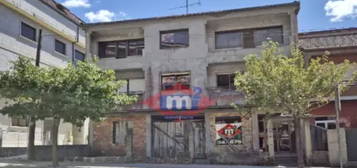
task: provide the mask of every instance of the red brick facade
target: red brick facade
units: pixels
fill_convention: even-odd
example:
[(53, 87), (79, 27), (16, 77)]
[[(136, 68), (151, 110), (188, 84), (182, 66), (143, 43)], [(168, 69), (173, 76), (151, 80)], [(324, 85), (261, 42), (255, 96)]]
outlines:
[(133, 153), (133, 157), (137, 160), (144, 160), (146, 156), (146, 125), (145, 127), (146, 115), (144, 114), (130, 114), (123, 116), (112, 116), (107, 118), (100, 122), (93, 124), (93, 145), (92, 150), (95, 155), (102, 156), (126, 156), (128, 151), (126, 151), (127, 147), (126, 145), (119, 145), (113, 143), (113, 123), (117, 121), (124, 120), (133, 122), (133, 139), (132, 143)]

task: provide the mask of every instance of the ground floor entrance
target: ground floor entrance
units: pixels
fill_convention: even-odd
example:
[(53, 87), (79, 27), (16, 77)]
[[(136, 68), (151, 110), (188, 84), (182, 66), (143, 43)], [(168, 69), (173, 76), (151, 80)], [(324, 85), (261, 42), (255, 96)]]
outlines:
[(279, 117), (277, 118), (273, 118), (273, 124), (274, 144), (274, 150), (276, 154), (295, 153), (296, 149), (295, 140), (294, 121), (292, 117)]
[(279, 115), (278, 115), (271, 118), (272, 127), (267, 131), (271, 131), (273, 136), (271, 138), (272, 144), (269, 145), (273, 146), (273, 148), (269, 147), (274, 151), (274, 162), (277, 164), (291, 166), (295, 165), (296, 163), (297, 158), (296, 151), (295, 134), (294, 121), (293, 117), (287, 117)]
[(153, 157), (166, 160), (178, 160), (180, 161), (185, 160), (198, 159), (202, 159), (206, 158), (205, 151), (205, 134), (204, 117), (200, 116), (190, 117), (189, 119), (175, 118), (168, 118), (164, 116), (152, 116), (152, 151)]

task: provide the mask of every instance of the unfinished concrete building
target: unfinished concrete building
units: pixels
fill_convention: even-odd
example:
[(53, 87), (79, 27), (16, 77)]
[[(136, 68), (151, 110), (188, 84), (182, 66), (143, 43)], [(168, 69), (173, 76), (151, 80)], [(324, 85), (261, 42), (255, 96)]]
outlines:
[(244, 56), (251, 54), (259, 54), (264, 41), (271, 40), (281, 43), (281, 49), (288, 52), (289, 45), (297, 41), (297, 15), (299, 11), (299, 2), (284, 4), (231, 10), (174, 16), (140, 19), (103, 23), (88, 24), (86, 28), (87, 34), (87, 57), (99, 57), (98, 65), (105, 69), (112, 69), (116, 71), (118, 79), (127, 81), (127, 85), (120, 91), (130, 94), (137, 95), (141, 98), (138, 103), (129, 107), (124, 107), (116, 112), (106, 116), (102, 122), (92, 123), (90, 133), (90, 144), (94, 154), (104, 156), (120, 156), (143, 160), (186, 162), (245, 163), (258, 163), (283, 153), (288, 152), (294, 153), (294, 146), (291, 139), (293, 128), (289, 118), (278, 116), (271, 125), (278, 127), (284, 127), (285, 138), (279, 147), (274, 149), (274, 143), (280, 143), (280, 140), (274, 139), (272, 131), (267, 131), (263, 123), (262, 116), (255, 114), (251, 117), (244, 116), (231, 107), (231, 102), (240, 103), (243, 98), (241, 94), (235, 91), (233, 83), (233, 73), (244, 70)]

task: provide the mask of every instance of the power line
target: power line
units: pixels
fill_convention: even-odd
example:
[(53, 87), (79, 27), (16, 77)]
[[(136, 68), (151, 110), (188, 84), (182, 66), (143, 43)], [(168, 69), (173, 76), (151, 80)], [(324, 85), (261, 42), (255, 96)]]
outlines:
[(186, 1), (185, 5), (180, 6), (169, 9), (172, 10), (185, 8), (186, 10), (186, 14), (190, 13), (189, 12), (189, 8), (193, 6), (200, 6), (202, 4), (201, 1), (201, 0), (196, 1), (198, 2), (190, 3), (189, 0), (186, 0)]

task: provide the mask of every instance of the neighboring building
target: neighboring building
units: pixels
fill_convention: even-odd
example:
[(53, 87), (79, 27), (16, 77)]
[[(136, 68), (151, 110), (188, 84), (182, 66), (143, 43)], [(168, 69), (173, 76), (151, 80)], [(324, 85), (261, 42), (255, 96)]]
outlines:
[[(0, 0), (0, 71), (8, 71), (11, 66), (11, 61), (16, 60), (20, 56), (25, 56), (35, 60), (38, 42), (39, 30), (42, 29), (42, 39), (41, 62), (41, 66), (45, 66), (62, 67), (71, 62), (80, 59), (84, 59), (85, 47), (85, 32), (81, 27), (84, 22), (74, 15), (66, 8), (52, 0)], [(6, 116), (0, 116), (0, 126), (1, 130), (0, 137), (0, 146), (5, 147), (23, 147), (27, 146), (28, 123), (27, 120), (18, 118), (10, 118)], [(59, 144), (83, 144), (87, 142), (86, 129), (79, 130), (70, 124), (60, 124)], [(51, 143), (49, 138), (51, 126), (51, 120), (37, 121), (35, 145), (45, 145)]]
[[(292, 139), (293, 131), (293, 123), (291, 118), (278, 115), (269, 125), (268, 132), (262, 116), (255, 113), (250, 118), (238, 112), (229, 105), (233, 102), (238, 103), (242, 102), (242, 95), (234, 90), (233, 81), (233, 73), (244, 70), (243, 57), (249, 54), (259, 54), (262, 48), (262, 42), (269, 40), (280, 42), (282, 50), (288, 53), (290, 45), (297, 41), (297, 15), (299, 11), (299, 2), (292, 3), (213, 12), (112, 22), (105, 23), (87, 24), (87, 56), (99, 57), (98, 65), (103, 68), (116, 70), (119, 79), (127, 81), (127, 85), (120, 91), (137, 95), (144, 101), (130, 107), (124, 108), (105, 117), (103, 121), (91, 124), (90, 137), (90, 143), (94, 155), (111, 156), (124, 156), (138, 160), (149, 160), (178, 162), (207, 161), (218, 163), (241, 163), (252, 164), (262, 162), (268, 157), (273, 158), (287, 152), (294, 153), (295, 149)], [(278, 135), (284, 135), (277, 138), (272, 138)]]
[[(357, 28), (348, 28), (346, 29), (340, 29), (320, 31), (300, 33), (299, 38), (301, 47), (306, 55), (308, 59), (324, 55), (326, 55), (329, 60), (338, 64), (346, 60), (348, 60), (353, 63), (357, 63)], [(346, 129), (346, 138), (345, 142), (347, 143), (347, 157), (348, 161), (357, 161), (357, 153), (355, 149), (357, 149), (357, 143), (351, 143), (356, 142), (357, 138), (357, 82), (350, 87), (350, 89), (342, 93), (341, 100), (342, 110), (340, 115), (341, 117), (341, 126)], [(312, 112), (313, 116), (313, 124), (321, 128), (332, 130), (336, 129), (336, 112), (334, 99), (329, 104), (317, 109)], [(354, 65), (346, 76), (351, 78), (351, 74), (357, 72), (357, 66)]]

